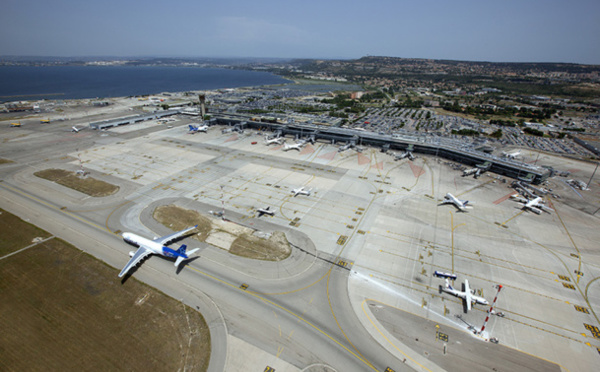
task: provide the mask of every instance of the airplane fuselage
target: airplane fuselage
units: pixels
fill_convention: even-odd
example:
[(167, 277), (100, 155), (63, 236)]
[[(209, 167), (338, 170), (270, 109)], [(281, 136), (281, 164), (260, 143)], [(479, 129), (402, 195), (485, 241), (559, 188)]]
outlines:
[(153, 252), (152, 253), (164, 256), (173, 258), (178, 257), (182, 257), (187, 258), (187, 255), (181, 255), (176, 251), (146, 238), (140, 236), (136, 234), (127, 232), (122, 235), (124, 240), (124, 241), (137, 247), (143, 246)]
[(446, 284), (444, 287), (440, 286), (440, 290), (447, 293), (464, 300), (466, 307), (464, 311), (471, 310), (473, 304), (489, 305), (489, 302), (484, 298), (473, 294), (470, 288), (468, 280), (464, 280), (464, 291), (458, 290), (454, 288), (449, 284), (448, 279), (446, 279)]
[(466, 206), (468, 203), (468, 201), (462, 201), (456, 198), (456, 197), (449, 193), (447, 193), (443, 201), (444, 204), (454, 204), (458, 209), (462, 211), (466, 211)]

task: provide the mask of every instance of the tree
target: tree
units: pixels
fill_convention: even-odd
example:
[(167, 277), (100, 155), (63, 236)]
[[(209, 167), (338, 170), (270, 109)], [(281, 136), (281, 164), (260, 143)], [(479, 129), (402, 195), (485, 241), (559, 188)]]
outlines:
[(502, 131), (503, 130), (499, 129), (490, 134), (490, 137), (494, 138), (499, 139), (502, 137)]

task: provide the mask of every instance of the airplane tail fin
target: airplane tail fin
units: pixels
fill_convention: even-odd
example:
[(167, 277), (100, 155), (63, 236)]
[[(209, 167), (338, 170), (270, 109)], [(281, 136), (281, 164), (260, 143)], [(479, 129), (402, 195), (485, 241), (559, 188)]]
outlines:
[(189, 127), (189, 131), (195, 131), (196, 129), (193, 125), (189, 124), (188, 127)]
[[(184, 256), (179, 256), (174, 264), (174, 266), (178, 267), (181, 263), (191, 255), (200, 249), (201, 248), (196, 248), (191, 250)], [(183, 254), (185, 254), (185, 245), (181, 245), (183, 246), (178, 250), (178, 253), (182, 253), (181, 251), (183, 247)]]
[(184, 245), (181, 245), (179, 249), (177, 251), (178, 254), (182, 254), (185, 255), (186, 253), (186, 251), (187, 245), (183, 244)]

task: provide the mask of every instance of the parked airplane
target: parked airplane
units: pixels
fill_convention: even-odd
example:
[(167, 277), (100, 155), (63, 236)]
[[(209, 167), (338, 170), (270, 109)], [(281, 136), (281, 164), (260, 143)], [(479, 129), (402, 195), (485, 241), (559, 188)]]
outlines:
[(415, 157), (410, 151), (406, 151), (406, 152), (399, 154), (395, 153), (394, 156), (395, 157), (394, 160), (401, 160), (407, 157), (408, 157), (408, 159), (412, 161), (416, 158)]
[(122, 270), (118, 276), (122, 277), (130, 270), (143, 260), (146, 256), (153, 254), (158, 254), (167, 257), (176, 258), (174, 265), (177, 267), (192, 254), (199, 250), (199, 248), (194, 249), (186, 253), (186, 244), (182, 244), (178, 250), (171, 249), (165, 246), (175, 239), (182, 236), (188, 232), (198, 227), (198, 225), (194, 226), (172, 234), (156, 238), (153, 240), (147, 239), (132, 233), (127, 232), (122, 235), (125, 242), (133, 245), (139, 247), (135, 252), (131, 251), (130, 254), (131, 258)]
[(444, 278), (448, 279), (455, 280), (457, 279), (457, 275), (455, 274), (438, 271), (436, 270), (433, 275), (440, 278)]
[(305, 195), (309, 196), (311, 194), (311, 190), (313, 189), (305, 190), (305, 188), (303, 187), (299, 187), (301, 188), (291, 190), (293, 191), (290, 192), (295, 195), (292, 196), (296, 197), (298, 195)]
[(342, 152), (354, 147), (355, 146), (355, 142), (349, 141), (351, 142), (348, 142), (344, 145), (339, 147), (338, 150), (338, 152)]
[(543, 201), (541, 197), (537, 197), (533, 199), (529, 199), (523, 198), (517, 195), (513, 195), (512, 198), (522, 204), (522, 209), (530, 210), (535, 213), (539, 215), (543, 211), (550, 213), (554, 210), (543, 205)]
[(199, 126), (197, 125), (190, 124), (188, 125), (189, 129), (188, 133), (190, 134), (194, 134), (200, 132), (207, 132), (208, 128), (209, 128), (208, 125)]
[(485, 298), (475, 295), (475, 291), (470, 289), (468, 281), (466, 278), (462, 286), (462, 290), (458, 290), (452, 287), (447, 278), (445, 281), (445, 286), (439, 285), (439, 293), (445, 292), (459, 298), (463, 299), (463, 310), (465, 314), (467, 311), (472, 309), (472, 305), (474, 304), (489, 305), (489, 302)]
[(470, 169), (464, 170), (462, 176), (465, 177), (470, 175), (474, 175), (474, 178), (478, 178), (481, 174), (481, 169), (479, 168), (472, 168)]
[(514, 150), (516, 151), (506, 152), (502, 152), (502, 155), (507, 158), (512, 159), (516, 159), (519, 155), (520, 157), (521, 151), (519, 150)]
[(40, 119), (40, 123), (43, 124), (48, 124), (50, 123), (50, 119), (48, 118), (46, 119)]
[(72, 132), (76, 132), (76, 133), (86, 128), (85, 126), (79, 127), (75, 126), (74, 125), (71, 129)]
[(270, 206), (269, 206), (265, 208), (259, 208), (257, 209), (258, 217), (260, 217), (266, 214), (272, 216), (274, 216), (275, 213), (274, 210), (270, 210)]
[(302, 143), (296, 143), (292, 145), (288, 145), (285, 141), (284, 144), (283, 151), (296, 150), (301, 151), (302, 148), (304, 144)]
[(281, 137), (277, 137), (272, 139), (269, 139), (267, 135), (265, 135), (264, 140), (265, 145), (278, 144), (280, 145), (281, 144), (285, 141), (285, 139)]
[(460, 200), (456, 198), (456, 197), (449, 193), (447, 193), (441, 203), (442, 204), (452, 204), (461, 211), (466, 212), (467, 208), (467, 204), (470, 202), (467, 200)]
[(21, 127), (21, 123), (19, 122), (14, 122), (10, 124), (10, 127)]

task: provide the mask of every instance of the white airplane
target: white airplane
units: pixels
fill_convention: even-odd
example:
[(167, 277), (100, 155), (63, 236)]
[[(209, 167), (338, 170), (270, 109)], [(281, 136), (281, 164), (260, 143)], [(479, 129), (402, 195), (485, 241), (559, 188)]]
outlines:
[(189, 129), (188, 133), (190, 134), (194, 134), (200, 132), (207, 132), (208, 128), (209, 128), (208, 125), (206, 125), (200, 126), (191, 124), (187, 126), (189, 127)]
[(543, 211), (550, 213), (554, 210), (543, 205), (543, 201), (541, 197), (537, 197), (533, 199), (529, 199), (523, 198), (517, 195), (513, 195), (510, 197), (522, 204), (522, 209), (530, 210), (535, 213), (539, 215)]
[(408, 159), (412, 161), (416, 158), (415, 157), (410, 151), (406, 151), (406, 152), (399, 154), (395, 153), (394, 156), (395, 157), (394, 160), (401, 160), (407, 157), (408, 157)]
[(311, 194), (311, 190), (313, 189), (305, 190), (305, 188), (304, 187), (300, 187), (302, 188), (294, 189), (290, 192), (295, 195), (292, 196), (296, 197), (298, 195), (305, 195), (309, 196)]
[(467, 200), (460, 200), (456, 198), (456, 197), (449, 193), (447, 193), (444, 198), (444, 200), (440, 203), (443, 204), (452, 204), (461, 211), (466, 212), (467, 210), (467, 204), (470, 202)]
[(474, 178), (478, 178), (481, 174), (481, 169), (477, 168), (472, 168), (470, 169), (464, 170), (462, 176), (465, 177), (470, 175), (474, 175)]
[(296, 150), (300, 151), (302, 148), (304, 144), (302, 143), (296, 143), (292, 145), (288, 145), (285, 141), (284, 144), (283, 151)]
[(267, 135), (265, 135), (264, 140), (265, 145), (278, 144), (282, 144), (284, 140), (284, 138), (280, 137), (269, 139)]
[(506, 152), (502, 152), (502, 155), (507, 158), (512, 159), (516, 159), (519, 155), (520, 157), (521, 151), (519, 150), (514, 150), (516, 151)]
[(176, 258), (174, 265), (177, 267), (192, 254), (199, 250), (199, 248), (194, 249), (186, 253), (186, 244), (181, 245), (178, 250), (174, 250), (167, 247), (165, 245), (177, 238), (198, 227), (198, 225), (194, 226), (166, 236), (156, 238), (152, 240), (144, 238), (136, 234), (127, 232), (122, 235), (124, 241), (135, 246), (140, 247), (134, 252), (132, 251), (129, 253), (131, 258), (122, 270), (118, 276), (122, 277), (146, 257), (152, 254), (157, 254), (171, 258)]
[(447, 278), (445, 281), (445, 286), (439, 285), (439, 293), (445, 292), (459, 298), (463, 299), (463, 309), (466, 314), (468, 310), (471, 310), (473, 304), (489, 305), (489, 302), (485, 298), (475, 295), (475, 291), (470, 289), (468, 281), (466, 278), (462, 286), (462, 290), (458, 290), (452, 287)]
[(259, 208), (257, 209), (258, 217), (260, 217), (266, 214), (267, 215), (274, 216), (275, 213), (274, 210), (270, 210), (270, 206), (269, 206), (265, 208)]

